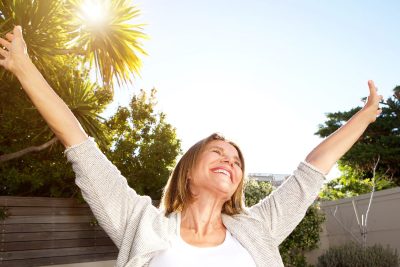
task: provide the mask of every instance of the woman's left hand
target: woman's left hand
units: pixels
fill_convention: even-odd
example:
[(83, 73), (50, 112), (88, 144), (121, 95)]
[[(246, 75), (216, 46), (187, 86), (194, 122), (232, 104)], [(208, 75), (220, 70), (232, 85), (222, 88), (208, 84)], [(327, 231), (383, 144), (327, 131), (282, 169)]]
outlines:
[(369, 80), (368, 83), (370, 94), (368, 97), (365, 105), (362, 109), (368, 116), (370, 124), (371, 123), (375, 122), (376, 118), (382, 111), (379, 106), (380, 101), (382, 101), (383, 97), (382, 95), (378, 95), (377, 93), (377, 89), (375, 86), (374, 82), (371, 80)]

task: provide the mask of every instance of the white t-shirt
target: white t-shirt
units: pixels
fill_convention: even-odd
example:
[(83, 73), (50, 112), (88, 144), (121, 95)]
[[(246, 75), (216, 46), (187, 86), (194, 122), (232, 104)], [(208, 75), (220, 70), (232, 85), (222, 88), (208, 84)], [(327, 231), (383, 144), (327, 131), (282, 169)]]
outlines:
[[(169, 249), (162, 251), (152, 258), (148, 267), (219, 267), (223, 266), (236, 267), (256, 267), (254, 260), (246, 249), (231, 235), (229, 231), (226, 231), (226, 236), (224, 242), (218, 246), (210, 247), (197, 247), (189, 244), (184, 241), (179, 234), (173, 237), (171, 241), (171, 246)], [(177, 233), (180, 233), (180, 213), (178, 216)]]

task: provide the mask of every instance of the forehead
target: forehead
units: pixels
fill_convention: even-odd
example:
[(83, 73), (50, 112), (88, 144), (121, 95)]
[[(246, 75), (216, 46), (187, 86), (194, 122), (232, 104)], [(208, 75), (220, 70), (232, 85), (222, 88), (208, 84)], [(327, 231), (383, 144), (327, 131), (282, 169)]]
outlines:
[(226, 141), (220, 140), (211, 140), (206, 146), (206, 148), (210, 148), (215, 147), (222, 149), (226, 152), (234, 155), (239, 156), (238, 153), (237, 149), (231, 144)]

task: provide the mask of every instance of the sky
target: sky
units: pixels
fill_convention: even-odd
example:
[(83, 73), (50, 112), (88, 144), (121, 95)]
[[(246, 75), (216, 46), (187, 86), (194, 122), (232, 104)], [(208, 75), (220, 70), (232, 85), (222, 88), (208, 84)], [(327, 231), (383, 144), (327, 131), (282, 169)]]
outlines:
[[(149, 91), (153, 87), (157, 88), (158, 109), (166, 114), (168, 122), (176, 128), (184, 152), (196, 142), (214, 132), (219, 132), (239, 144), (245, 155), (247, 173), (265, 173), (290, 174), (312, 149), (322, 141), (315, 133), (326, 118), (325, 113), (348, 110), (363, 105), (361, 98), (369, 95), (367, 80), (374, 80), (380, 94), (386, 98), (390, 96), (394, 87), (400, 84), (400, 64), (399, 1), (343, 1), (323, 1), (217, 0), (188, 1), (178, 0), (139, 0), (133, 2), (142, 11), (137, 23), (145, 23), (144, 31), (150, 38), (142, 43), (149, 56), (142, 57), (143, 65), (141, 76), (136, 78), (134, 84), (117, 89), (114, 102), (110, 105), (105, 114), (112, 114), (118, 105), (127, 105), (131, 95), (142, 89)], [(334, 168), (327, 177), (331, 179), (338, 176), (339, 172)]]

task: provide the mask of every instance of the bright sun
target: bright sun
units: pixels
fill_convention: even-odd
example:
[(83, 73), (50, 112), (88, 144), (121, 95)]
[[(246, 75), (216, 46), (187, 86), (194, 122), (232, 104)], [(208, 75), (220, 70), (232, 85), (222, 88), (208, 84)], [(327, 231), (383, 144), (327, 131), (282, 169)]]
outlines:
[(108, 15), (107, 4), (108, 0), (86, 0), (81, 4), (82, 17), (88, 24), (94, 26), (98, 26), (105, 23), (107, 20)]

